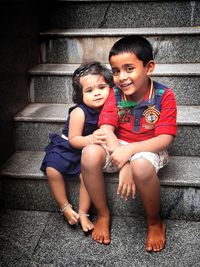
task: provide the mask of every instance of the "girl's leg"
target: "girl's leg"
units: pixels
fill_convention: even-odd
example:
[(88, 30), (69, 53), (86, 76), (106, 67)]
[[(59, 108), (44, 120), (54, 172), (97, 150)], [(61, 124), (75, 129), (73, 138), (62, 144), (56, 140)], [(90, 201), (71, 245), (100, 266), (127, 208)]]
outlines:
[[(69, 203), (68, 200), (66, 192), (66, 188), (64, 180), (62, 175), (55, 169), (51, 167), (47, 167), (46, 170), (46, 172), (48, 179), (49, 184), (54, 198), (60, 209), (62, 209)], [(69, 224), (73, 225), (74, 224), (78, 221), (79, 217), (79, 215), (74, 211), (70, 205), (68, 205), (63, 212), (63, 214), (69, 223)]]
[(81, 225), (84, 232), (87, 232), (93, 229), (94, 227), (93, 223), (89, 220), (88, 215), (89, 217), (88, 213), (91, 203), (91, 201), (88, 193), (85, 187), (82, 177), (81, 173), (80, 175), (80, 186), (79, 203), (79, 220)]
[(141, 197), (146, 214), (147, 220), (147, 234), (146, 249), (148, 252), (153, 251), (155, 252), (160, 251), (164, 248), (165, 244), (165, 226), (160, 217), (160, 183), (156, 173), (154, 167), (147, 159), (143, 159), (132, 160), (131, 164), (133, 173), (133, 177)]
[(99, 243), (108, 244), (110, 243), (110, 215), (106, 199), (106, 194), (103, 174), (102, 169), (105, 162), (105, 156), (106, 158), (105, 150), (101, 146), (97, 145), (90, 145), (85, 147), (82, 155), (81, 162), (81, 171), (83, 179), (85, 185), (92, 202), (97, 210), (97, 220), (94, 229), (92, 233), (92, 238)]

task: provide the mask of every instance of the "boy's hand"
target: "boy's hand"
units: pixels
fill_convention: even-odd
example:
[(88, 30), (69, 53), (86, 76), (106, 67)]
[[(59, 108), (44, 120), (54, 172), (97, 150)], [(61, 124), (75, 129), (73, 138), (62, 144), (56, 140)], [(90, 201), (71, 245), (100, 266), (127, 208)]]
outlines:
[(130, 195), (134, 200), (136, 192), (136, 187), (134, 182), (132, 173), (130, 165), (130, 164), (128, 161), (122, 168), (119, 173), (119, 183), (117, 191), (118, 196), (119, 195), (126, 200), (127, 200)]
[(130, 152), (127, 145), (124, 146), (120, 146), (116, 147), (114, 151), (112, 153), (110, 157), (110, 158), (114, 165), (118, 167), (120, 170), (126, 162), (128, 162), (130, 157), (132, 156), (131, 151)]

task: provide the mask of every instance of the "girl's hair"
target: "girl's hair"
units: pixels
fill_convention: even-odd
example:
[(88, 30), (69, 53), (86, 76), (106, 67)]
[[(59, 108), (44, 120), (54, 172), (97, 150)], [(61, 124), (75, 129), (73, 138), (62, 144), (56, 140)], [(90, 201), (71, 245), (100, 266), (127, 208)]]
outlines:
[(137, 35), (129, 35), (131, 36), (126, 36), (118, 40), (113, 46), (110, 51), (109, 56), (109, 60), (110, 62), (111, 57), (122, 53), (134, 53), (137, 57), (137, 58), (143, 62), (143, 66), (147, 66), (146, 65), (149, 61), (154, 59), (153, 54), (153, 50), (152, 46), (148, 40), (141, 36)]
[(79, 68), (75, 70), (74, 74), (73, 72), (72, 81), (73, 91), (72, 96), (73, 102), (79, 104), (83, 103), (83, 97), (82, 86), (80, 82), (80, 78), (87, 75), (98, 75), (102, 76), (107, 84), (111, 87), (114, 85), (112, 76), (112, 72), (106, 67), (104, 66), (100, 63), (96, 61), (92, 61), (94, 62), (90, 62), (81, 64)]

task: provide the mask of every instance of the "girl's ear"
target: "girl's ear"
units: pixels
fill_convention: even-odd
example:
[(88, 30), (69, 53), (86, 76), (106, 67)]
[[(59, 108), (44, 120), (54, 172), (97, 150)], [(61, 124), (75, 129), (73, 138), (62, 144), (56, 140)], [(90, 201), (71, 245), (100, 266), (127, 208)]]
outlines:
[(151, 76), (154, 70), (155, 66), (155, 61), (154, 60), (150, 60), (146, 65), (147, 75), (150, 76)]

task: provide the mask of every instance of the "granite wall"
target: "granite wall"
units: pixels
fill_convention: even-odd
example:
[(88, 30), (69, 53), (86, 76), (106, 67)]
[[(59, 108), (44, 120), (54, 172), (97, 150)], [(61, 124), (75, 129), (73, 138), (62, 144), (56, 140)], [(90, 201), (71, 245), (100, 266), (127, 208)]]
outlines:
[(40, 62), (39, 49), (39, 32), (46, 29), (48, 24), (48, 6), (37, 1), (9, 1), (3, 0), (0, 4), (0, 165), (15, 151), (14, 128), (13, 118), (15, 114), (25, 106), (26, 106), (29, 100), (28, 89), (28, 81), (27, 70), (36, 65)]

